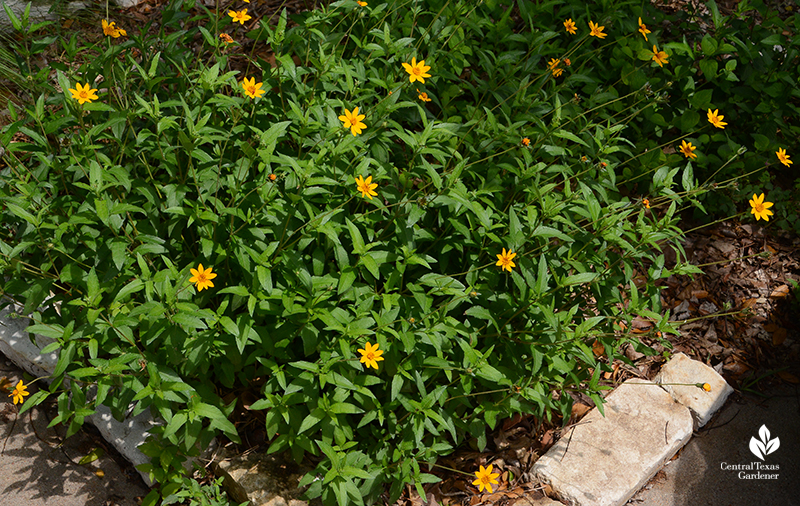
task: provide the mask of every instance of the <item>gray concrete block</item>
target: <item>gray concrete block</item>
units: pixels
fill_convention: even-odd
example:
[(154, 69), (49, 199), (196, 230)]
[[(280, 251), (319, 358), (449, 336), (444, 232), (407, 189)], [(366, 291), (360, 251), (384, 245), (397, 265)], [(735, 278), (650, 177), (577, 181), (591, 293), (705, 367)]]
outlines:
[[(31, 324), (29, 319), (18, 314), (23, 308), (5, 299), (1, 302), (6, 305), (0, 312), (0, 351), (17, 366), (37, 377), (46, 377), (52, 375), (58, 359), (57, 352), (42, 354), (40, 350), (55, 340), (37, 335), (33, 343), (25, 329)], [(145, 441), (149, 429), (158, 424), (153, 419), (149, 411), (145, 411), (134, 417), (128, 417), (121, 422), (113, 418), (109, 408), (101, 405), (97, 407), (96, 413), (85, 418), (96, 427), (106, 440), (131, 462), (136, 465), (150, 462), (150, 458), (144, 455), (137, 447)], [(146, 484), (152, 485), (149, 474), (138, 471)], [(70, 384), (65, 378), (65, 388)]]
[(574, 506), (622, 506), (691, 438), (693, 427), (692, 415), (687, 408), (677, 403), (659, 386), (637, 379), (629, 379), (606, 397), (604, 418), (595, 407), (572, 429), (566, 430), (559, 441), (533, 465), (533, 473), (536, 478), (550, 485), (559, 498)]
[[(703, 427), (723, 405), (733, 390), (722, 377), (714, 369), (703, 363), (692, 359), (681, 352), (672, 357), (668, 363), (663, 366), (655, 379), (672, 397), (675, 401), (687, 407), (692, 413), (695, 423), (695, 429)], [(711, 391), (706, 391), (694, 385), (698, 383), (708, 383)]]

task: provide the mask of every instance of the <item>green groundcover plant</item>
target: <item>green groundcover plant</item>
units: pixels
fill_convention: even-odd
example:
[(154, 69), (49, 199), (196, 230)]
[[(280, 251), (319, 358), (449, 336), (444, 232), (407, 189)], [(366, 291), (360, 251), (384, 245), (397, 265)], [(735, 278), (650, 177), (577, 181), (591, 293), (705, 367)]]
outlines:
[[(445, 1), (333, 2), (297, 16), (291, 29), (285, 11), (273, 26), (265, 18), (256, 23), (245, 2), (210, 10), (195, 2), (176, 0), (164, 9), (159, 27), (134, 28), (106, 19), (96, 23), (103, 42), (83, 46), (78, 37), (44, 37), (24, 18), (12, 18), (18, 31), (19, 70), (27, 84), (0, 135), (6, 150), (0, 183), (3, 227), (0, 241), (6, 294), (22, 302), (34, 321), (28, 331), (56, 340), (45, 351), (60, 351), (52, 383), (25, 399), (22, 410), (57, 396), (60, 422), (73, 434), (98, 404), (108, 405), (116, 417), (150, 410), (162, 423), (141, 448), (153, 461), (144, 467), (161, 486), (147, 497), (146, 504), (189, 496), (182, 465), (219, 434), (240, 441), (230, 415), (239, 408), (263, 413), (271, 452), (288, 451), (297, 462), (311, 455), (317, 467), (302, 480), (308, 498), (320, 497), (325, 504), (374, 503), (387, 487), (394, 502), (409, 482), (418, 487), (440, 479), (431, 472), (438, 458), (470, 439), (482, 450), (499, 420), (520, 412), (546, 419), (570, 413), (573, 392), (586, 392), (602, 410), (603, 375), (626, 346), (645, 347), (613, 324), (639, 317), (650, 322), (650, 333), (675, 332), (660, 305), (657, 280), (699, 270), (682, 262), (677, 212), (701, 195), (689, 155), (641, 148), (627, 134), (628, 124), (666, 101), (666, 90), (645, 85), (623, 96), (599, 89), (594, 73), (606, 46), (614, 4), (597, 5), (597, 14), (576, 8), (548, 24), (528, 1), (509, 9), (494, 2)], [(628, 55), (628, 62), (643, 76), (660, 76), (673, 56), (656, 48), (645, 58)], [(56, 43), (65, 60), (38, 69), (34, 56)], [(639, 24), (613, 36), (645, 49)], [(491, 489), (491, 468), (477, 470), (479, 489)], [(752, 206), (757, 218), (769, 219), (763, 194)], [(678, 264), (665, 264), (665, 247), (678, 251)], [(256, 42), (252, 55), (240, 52), (245, 38)], [(248, 391), (259, 400), (243, 406)], [(261, 47), (275, 54), (272, 66)]]

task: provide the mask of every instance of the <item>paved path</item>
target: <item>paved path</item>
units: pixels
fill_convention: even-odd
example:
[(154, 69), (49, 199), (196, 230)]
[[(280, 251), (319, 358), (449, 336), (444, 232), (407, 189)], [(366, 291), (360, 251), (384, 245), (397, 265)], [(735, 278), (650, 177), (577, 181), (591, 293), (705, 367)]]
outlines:
[[(629, 505), (634, 506), (800, 506), (800, 386), (786, 385), (770, 391), (772, 397), (766, 400), (755, 396), (732, 397), (715, 418), (695, 435), (679, 454), (641, 491), (630, 500)], [(759, 429), (764, 424), (770, 432), (770, 439), (779, 438), (780, 444), (778, 449), (761, 460), (752, 454), (749, 447), (751, 437), (759, 438)], [(754, 463), (780, 466), (778, 471), (759, 471), (763, 474), (778, 474), (777, 479), (747, 479), (740, 476), (757, 474), (759, 470), (722, 469), (723, 465), (745, 465)]]
[[(55, 407), (35, 408), (18, 417), (10, 397), (2, 394), (0, 398), (0, 506), (136, 506), (140, 500), (149, 490), (129, 464), (122, 461), (122, 467), (106, 452), (101, 458), (87, 465), (77, 465), (78, 461), (96, 447), (101, 446), (99, 437), (93, 437), (83, 431), (68, 439), (63, 446), (59, 447), (65, 429), (47, 428), (48, 423), (55, 415)], [(7, 376), (15, 384), (22, 376), (21, 371), (0, 354), (0, 377)], [(102, 471), (103, 477), (96, 475), (97, 471)]]

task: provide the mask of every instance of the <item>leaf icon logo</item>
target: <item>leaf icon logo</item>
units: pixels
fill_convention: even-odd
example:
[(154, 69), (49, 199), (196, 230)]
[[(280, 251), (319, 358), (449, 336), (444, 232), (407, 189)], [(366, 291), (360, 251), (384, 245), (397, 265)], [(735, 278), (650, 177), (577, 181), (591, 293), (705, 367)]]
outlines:
[(779, 438), (777, 438), (770, 440), (770, 433), (766, 426), (762, 425), (759, 430), (759, 440), (752, 436), (749, 445), (750, 451), (757, 457), (763, 461), (765, 456), (772, 453), (777, 450), (780, 446)]

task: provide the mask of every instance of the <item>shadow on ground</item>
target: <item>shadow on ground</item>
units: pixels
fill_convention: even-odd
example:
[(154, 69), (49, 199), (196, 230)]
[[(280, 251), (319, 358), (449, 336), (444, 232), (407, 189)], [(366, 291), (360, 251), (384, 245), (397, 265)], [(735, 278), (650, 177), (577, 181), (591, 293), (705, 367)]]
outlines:
[[(734, 394), (727, 404), (709, 424), (694, 435), (690, 441), (679, 453), (677, 458), (671, 462), (641, 491), (630, 500), (629, 505), (646, 506), (778, 506), (800, 506), (800, 386), (785, 385), (772, 390), (769, 398)], [(770, 431), (770, 439), (779, 438), (780, 444), (778, 449), (761, 460), (749, 450), (751, 436), (759, 439), (759, 430), (763, 424)], [(779, 466), (778, 470), (757, 470), (755, 464)], [(751, 478), (759, 472), (763, 475), (778, 475), (776, 479)], [(729, 466), (752, 465), (754, 470), (735, 469)]]
[[(0, 400), (0, 504), (12, 506), (83, 506), (87, 505), (110, 506), (136, 506), (140, 500), (149, 490), (135, 471), (123, 461), (121, 466), (105, 450), (103, 456), (90, 464), (82, 465), (76, 464), (79, 460), (101, 444), (87, 432), (81, 431), (61, 445), (64, 430), (47, 427), (55, 412), (53, 407), (37, 407), (20, 416), (10, 398), (3, 395)], [(8, 376), (14, 383), (22, 377), (20, 371), (0, 356), (0, 376)]]

